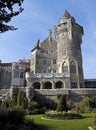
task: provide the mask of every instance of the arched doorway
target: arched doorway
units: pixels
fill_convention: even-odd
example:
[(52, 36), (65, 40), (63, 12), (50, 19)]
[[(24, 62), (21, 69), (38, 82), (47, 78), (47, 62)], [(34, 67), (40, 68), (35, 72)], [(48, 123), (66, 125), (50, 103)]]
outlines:
[(33, 82), (33, 88), (36, 89), (40, 89), (40, 83), (39, 82), (35, 82), (34, 84)]
[(59, 81), (57, 82), (56, 83), (56, 89), (63, 88), (64, 88), (64, 86), (63, 82)]
[(44, 89), (52, 89), (52, 83), (48, 81), (49, 82), (45, 82), (44, 85)]

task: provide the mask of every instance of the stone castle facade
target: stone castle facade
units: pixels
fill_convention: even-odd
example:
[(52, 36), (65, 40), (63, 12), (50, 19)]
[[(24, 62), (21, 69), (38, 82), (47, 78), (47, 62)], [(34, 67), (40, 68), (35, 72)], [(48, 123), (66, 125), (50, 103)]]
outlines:
[(63, 17), (62, 17), (57, 25), (55, 25), (54, 30), (55, 34), (55, 38), (52, 38), (52, 33), (50, 29), (48, 32), (48, 36), (44, 41), (40, 43), (40, 40), (37, 41), (36, 46), (32, 49), (31, 53), (30, 66), (31, 75), (30, 77), (33, 88), (40, 89), (47, 89), (66, 88), (84, 88), (84, 81), (82, 63), (82, 58), (81, 47), (83, 31), (83, 27), (76, 23), (74, 18), (66, 11)]
[[(12, 77), (9, 84), (5, 85), (8, 88), (10, 88), (10, 93), (11, 97), (14, 96), (14, 92), (16, 95), (16, 91), (18, 91), (18, 88), (22, 88), (22, 90), (26, 93), (26, 97), (30, 100), (34, 97), (44, 101), (57, 101), (59, 96), (63, 94), (73, 98), (78, 98), (76, 97), (78, 94), (78, 97), (86, 95), (95, 95), (96, 93), (96, 89), (95, 91), (96, 85), (96, 80), (95, 80), (91, 82), (88, 80), (85, 82), (83, 74), (83, 70), (82, 63), (83, 65), (81, 47), (82, 41), (82, 37), (84, 33), (83, 31), (83, 27), (76, 23), (75, 18), (70, 15), (68, 11), (65, 11), (64, 16), (60, 19), (58, 24), (54, 26), (54, 32), (55, 36), (53, 39), (52, 35), (52, 31), (50, 30), (48, 31), (48, 35), (46, 39), (42, 42), (41, 43), (39, 39), (35, 46), (31, 51), (30, 65), (29, 67), (29, 63), (22, 62), (16, 63), (12, 63), (11, 68), (10, 66), (11, 71), (10, 76)], [(29, 72), (29, 68), (30, 66), (30, 70)], [(88, 86), (88, 89), (84, 89), (87, 88)], [(27, 66), (27, 71), (26, 69)]]

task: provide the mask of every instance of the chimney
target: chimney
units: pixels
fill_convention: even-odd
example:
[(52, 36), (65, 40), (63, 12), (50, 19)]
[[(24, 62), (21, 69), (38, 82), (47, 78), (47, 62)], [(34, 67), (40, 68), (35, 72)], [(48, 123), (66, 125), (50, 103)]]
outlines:
[(52, 31), (50, 30), (48, 30), (48, 36), (50, 42), (52, 39)]

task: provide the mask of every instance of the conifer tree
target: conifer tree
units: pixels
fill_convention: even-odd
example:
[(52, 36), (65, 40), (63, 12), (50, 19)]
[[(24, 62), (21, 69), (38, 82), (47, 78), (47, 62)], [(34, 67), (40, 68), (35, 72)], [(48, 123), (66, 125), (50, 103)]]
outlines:
[(63, 112), (63, 111), (67, 112), (68, 110), (68, 108), (66, 102), (65, 95), (62, 95), (59, 100), (56, 111), (59, 112)]

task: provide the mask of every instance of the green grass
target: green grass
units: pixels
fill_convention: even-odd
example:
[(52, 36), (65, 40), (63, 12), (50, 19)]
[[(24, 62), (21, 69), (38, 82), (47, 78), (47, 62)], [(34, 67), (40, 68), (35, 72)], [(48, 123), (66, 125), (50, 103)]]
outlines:
[(38, 126), (39, 127), (38, 130), (88, 130), (88, 127), (91, 126), (92, 126), (93, 116), (95, 115), (91, 114), (87, 113), (89, 114), (84, 114), (82, 115), (86, 118), (75, 120), (45, 120), (41, 119), (42, 115), (27, 115), (26, 118), (29, 119), (33, 119), (34, 121)]

